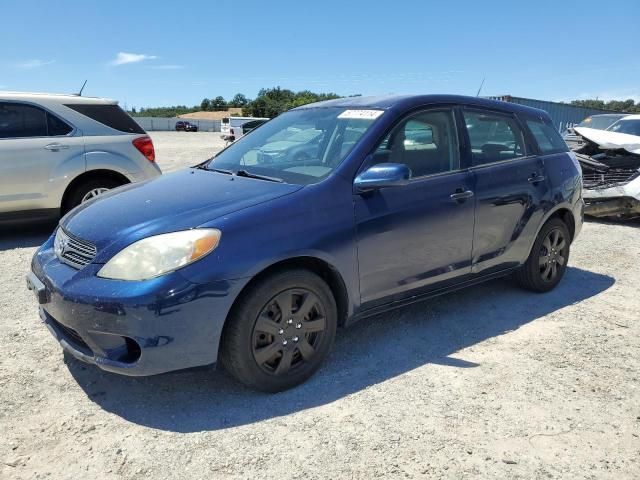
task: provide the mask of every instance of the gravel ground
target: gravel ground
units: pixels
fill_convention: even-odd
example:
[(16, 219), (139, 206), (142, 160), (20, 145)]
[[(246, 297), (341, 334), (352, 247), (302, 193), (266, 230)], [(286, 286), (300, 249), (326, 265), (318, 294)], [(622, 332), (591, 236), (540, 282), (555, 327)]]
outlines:
[[(36, 301), (23, 282), (32, 254), (51, 229), (47, 226), (0, 233), (0, 344), (0, 479), (151, 478), (283, 478), (487, 478), (640, 479), (640, 296), (640, 223), (587, 223), (573, 248), (567, 276), (556, 290), (543, 296), (520, 291), (508, 280), (500, 280), (376, 317), (340, 332), (332, 356), (315, 377), (297, 389), (274, 395), (257, 394), (240, 387), (222, 372), (206, 368), (146, 378), (126, 378), (104, 372), (65, 356), (38, 318)], [(159, 162), (167, 170), (198, 162), (218, 147), (215, 134), (154, 133)]]

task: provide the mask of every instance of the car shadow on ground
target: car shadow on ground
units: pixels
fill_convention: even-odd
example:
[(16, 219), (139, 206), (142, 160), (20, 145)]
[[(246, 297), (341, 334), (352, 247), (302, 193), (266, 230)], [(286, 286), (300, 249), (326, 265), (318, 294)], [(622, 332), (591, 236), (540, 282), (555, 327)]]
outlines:
[(524, 291), (515, 287), (510, 279), (502, 279), (416, 304), (362, 321), (349, 328), (339, 330), (333, 353), (320, 371), (303, 385), (288, 391), (271, 395), (250, 391), (234, 382), (228, 375), (211, 367), (142, 378), (126, 377), (104, 372), (95, 367), (85, 365), (66, 354), (65, 360), (71, 373), (90, 398), (101, 407), (131, 422), (163, 430), (186, 432), (223, 429), (281, 416), (329, 403), (429, 363), (443, 364), (455, 368), (475, 368), (477, 364), (452, 357), (459, 350), (514, 330), (546, 315), (599, 294), (612, 286), (615, 280), (611, 277), (575, 268), (569, 268), (563, 281), (554, 291), (542, 295)]
[(56, 222), (44, 222), (30, 225), (15, 225), (9, 226), (0, 224), (0, 252), (17, 248), (25, 248), (38, 247), (44, 243), (56, 227)]

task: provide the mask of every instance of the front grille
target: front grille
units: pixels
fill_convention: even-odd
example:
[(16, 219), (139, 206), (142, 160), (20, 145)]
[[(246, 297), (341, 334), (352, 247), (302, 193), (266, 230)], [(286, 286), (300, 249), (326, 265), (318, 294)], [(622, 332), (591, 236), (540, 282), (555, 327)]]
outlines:
[(93, 244), (70, 235), (61, 228), (59, 228), (56, 234), (54, 245), (55, 251), (59, 259), (63, 262), (75, 268), (81, 268), (90, 263), (95, 257), (97, 252), (96, 248)]
[(637, 170), (629, 169), (611, 169), (605, 172), (583, 172), (583, 184), (586, 189), (607, 188), (625, 184), (639, 176), (640, 174)]

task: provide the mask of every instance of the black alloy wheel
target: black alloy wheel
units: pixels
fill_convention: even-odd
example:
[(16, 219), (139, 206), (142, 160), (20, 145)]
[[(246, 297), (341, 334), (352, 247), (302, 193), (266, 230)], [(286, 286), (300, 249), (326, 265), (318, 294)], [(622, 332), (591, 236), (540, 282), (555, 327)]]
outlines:
[(515, 277), (519, 284), (526, 289), (541, 293), (547, 292), (553, 289), (563, 277), (566, 270), (569, 258), (571, 238), (566, 224), (560, 218), (552, 218), (542, 227), (535, 241), (528, 258), (522, 267), (516, 272)]
[(304, 289), (289, 289), (272, 298), (263, 308), (256, 320), (253, 336), (252, 349), (253, 356), (257, 364), (266, 372), (278, 376), (287, 374), (291, 369), (295, 369), (305, 362), (311, 362), (316, 354), (316, 349), (322, 338), (326, 329), (326, 322), (324, 309), (318, 297), (311, 291)]
[(303, 382), (315, 373), (329, 353), (335, 337), (338, 316), (336, 303), (331, 290), (325, 281), (315, 273), (301, 268), (275, 272), (258, 279), (247, 287), (237, 300), (225, 324), (220, 344), (220, 361), (227, 371), (242, 383), (254, 389), (269, 392), (277, 392), (291, 388)]

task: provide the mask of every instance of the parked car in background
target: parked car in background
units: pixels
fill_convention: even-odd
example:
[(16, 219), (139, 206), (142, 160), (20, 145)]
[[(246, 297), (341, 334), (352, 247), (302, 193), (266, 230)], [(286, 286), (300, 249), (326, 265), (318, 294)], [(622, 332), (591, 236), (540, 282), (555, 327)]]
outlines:
[(146, 375), (219, 362), (237, 379), (252, 388), (273, 392), (299, 385), (314, 373), (331, 350), (337, 327), (404, 305), (511, 273), (522, 286), (537, 293), (555, 289), (566, 271), (571, 244), (581, 230), (583, 205), (579, 165), (544, 111), (475, 97), (429, 95), (346, 98), (298, 107), (273, 119), (201, 165), (105, 195), (101, 201), (80, 206), (64, 218), (55, 233), (35, 254), (27, 281), (39, 300), (41, 317), (63, 348), (77, 358), (105, 370), (127, 375)]
[[(628, 115), (629, 114), (602, 114), (598, 115), (593, 115), (586, 118), (579, 123), (576, 127), (585, 128), (590, 128), (600, 130), (605, 130), (620, 119)], [(576, 134), (575, 127), (570, 127), (564, 133), (563, 137), (568, 146), (572, 149), (580, 148), (583, 144), (580, 135)]]
[(72, 95), (0, 92), (0, 221), (54, 218), (69, 211), (76, 206), (121, 185), (150, 179), (160, 175), (161, 171), (155, 162), (155, 154), (152, 140), (138, 124), (112, 100)]
[(640, 216), (640, 115), (626, 115), (604, 130), (586, 127), (576, 127), (575, 132), (580, 138), (580, 146), (574, 150), (582, 166), (584, 193), (586, 208), (585, 213), (592, 216), (627, 218)]
[(231, 116), (222, 118), (221, 123), (221, 138), (228, 142), (233, 142), (249, 131), (243, 131), (240, 127), (248, 123), (252, 123), (251, 129), (256, 128), (262, 123), (257, 124), (253, 123), (258, 121), (263, 123), (269, 120), (268, 118), (244, 117), (235, 117)]
[(175, 125), (175, 130), (178, 131), (193, 132), (197, 132), (198, 130), (198, 126), (194, 124), (187, 121), (177, 121)]

